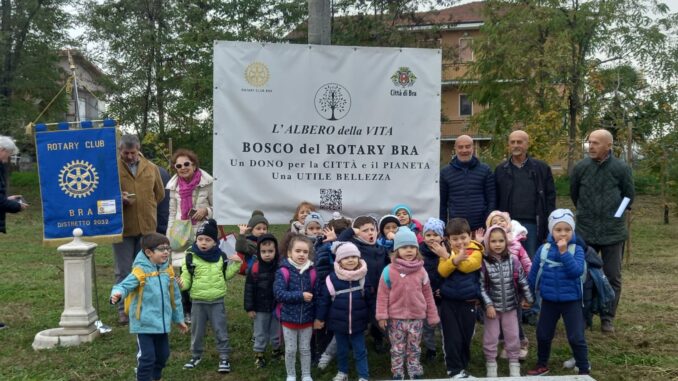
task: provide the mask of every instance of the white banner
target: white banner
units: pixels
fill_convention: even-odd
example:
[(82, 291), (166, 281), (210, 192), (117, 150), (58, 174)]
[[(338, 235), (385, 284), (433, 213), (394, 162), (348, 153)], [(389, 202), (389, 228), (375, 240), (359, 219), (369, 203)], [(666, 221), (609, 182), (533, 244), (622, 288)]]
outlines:
[(313, 203), (327, 219), (335, 209), (350, 217), (364, 214), (384, 215), (396, 204), (403, 203), (410, 205), (415, 218), (422, 220), (439, 213), (439, 190), (441, 50), (428, 49), (380, 48), (227, 42), (219, 41), (214, 45), (214, 197), (215, 217), (220, 224), (246, 223), (253, 209), (261, 209), (271, 223), (288, 223), (301, 200)]

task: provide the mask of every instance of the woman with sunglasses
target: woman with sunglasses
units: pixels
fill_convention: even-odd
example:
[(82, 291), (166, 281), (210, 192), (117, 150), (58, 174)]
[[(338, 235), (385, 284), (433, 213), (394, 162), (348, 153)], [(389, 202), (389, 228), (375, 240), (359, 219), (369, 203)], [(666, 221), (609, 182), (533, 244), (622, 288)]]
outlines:
[[(205, 221), (212, 217), (213, 209), (213, 179), (211, 175), (199, 168), (199, 161), (197, 156), (193, 151), (186, 149), (177, 149), (172, 156), (172, 165), (176, 173), (167, 183), (166, 188), (170, 191), (169, 218), (166, 234), (171, 235), (172, 226), (176, 220), (191, 220), (194, 232)], [(184, 264), (185, 252), (172, 252), (172, 266), (179, 269)], [(187, 294), (182, 293), (186, 321), (190, 324), (190, 301)]]

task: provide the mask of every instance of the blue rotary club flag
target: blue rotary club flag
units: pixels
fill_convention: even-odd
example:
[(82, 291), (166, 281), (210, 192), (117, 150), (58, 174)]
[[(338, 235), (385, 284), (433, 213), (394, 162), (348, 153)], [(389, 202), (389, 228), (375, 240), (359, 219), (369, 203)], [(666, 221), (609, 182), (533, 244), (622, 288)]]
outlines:
[(112, 127), (36, 132), (36, 144), (44, 224), (44, 243), (62, 244), (71, 241), (73, 229), (82, 228), (84, 237), (91, 237), (90, 241), (99, 242), (110, 242), (119, 241), (123, 231), (122, 216), (121, 191), (117, 164), (116, 141), (116, 129)]

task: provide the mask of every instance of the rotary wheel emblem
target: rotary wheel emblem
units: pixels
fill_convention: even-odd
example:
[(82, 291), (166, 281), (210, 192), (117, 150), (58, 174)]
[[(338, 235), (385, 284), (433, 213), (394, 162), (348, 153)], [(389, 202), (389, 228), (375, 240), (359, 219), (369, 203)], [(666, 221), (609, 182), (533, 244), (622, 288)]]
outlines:
[(257, 87), (261, 87), (265, 85), (269, 79), (270, 76), (268, 67), (264, 64), (260, 62), (254, 62), (247, 66), (245, 73), (245, 78), (250, 85)]
[(60, 172), (59, 177), (59, 184), (63, 192), (69, 196), (75, 198), (80, 198), (89, 196), (97, 187), (99, 179), (96, 169), (88, 162), (81, 160), (74, 160), (64, 166)]

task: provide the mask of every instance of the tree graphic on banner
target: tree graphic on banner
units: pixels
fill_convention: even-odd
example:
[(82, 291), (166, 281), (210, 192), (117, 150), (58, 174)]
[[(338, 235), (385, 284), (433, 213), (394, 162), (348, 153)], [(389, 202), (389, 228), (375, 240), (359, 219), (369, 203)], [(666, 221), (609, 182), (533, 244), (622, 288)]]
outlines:
[(339, 112), (343, 112), (348, 102), (344, 96), (339, 85), (335, 84), (330, 84), (325, 87), (323, 94), (320, 98), (318, 102), (319, 102), (321, 111), (326, 112), (331, 109), (331, 116), (328, 120), (337, 120), (335, 116), (335, 111)]

